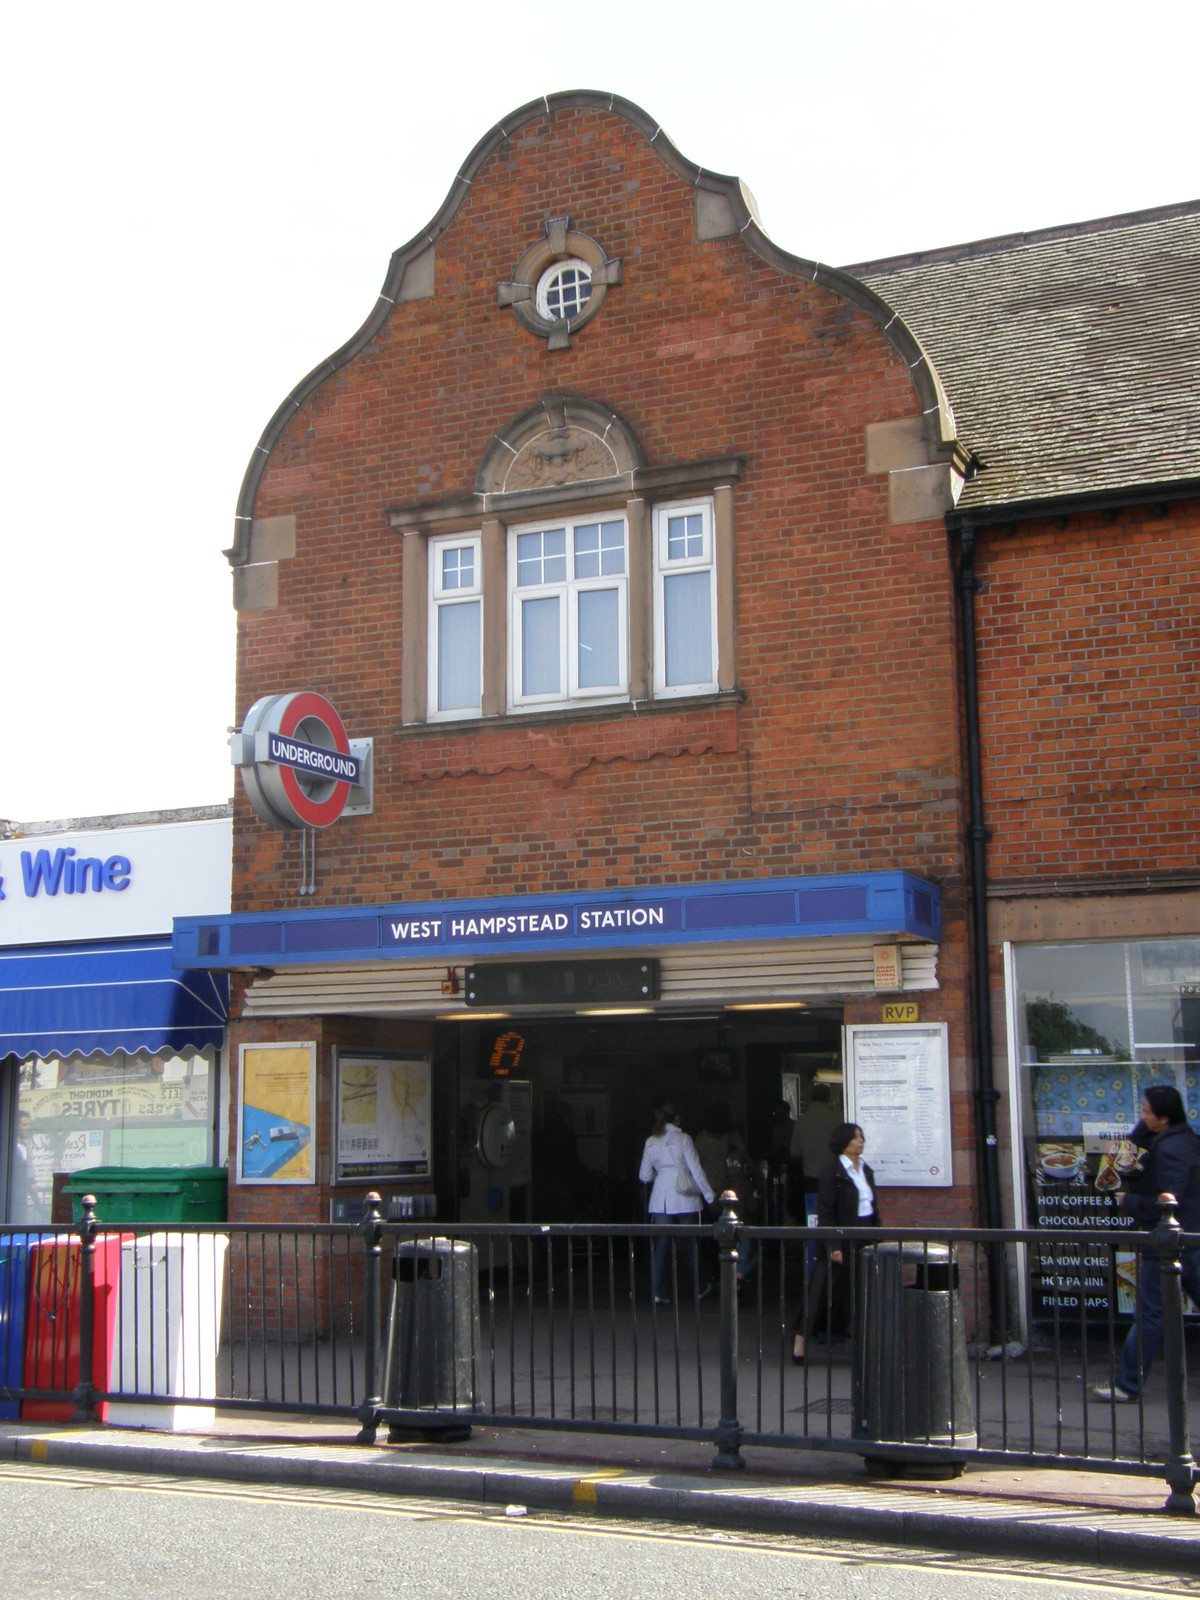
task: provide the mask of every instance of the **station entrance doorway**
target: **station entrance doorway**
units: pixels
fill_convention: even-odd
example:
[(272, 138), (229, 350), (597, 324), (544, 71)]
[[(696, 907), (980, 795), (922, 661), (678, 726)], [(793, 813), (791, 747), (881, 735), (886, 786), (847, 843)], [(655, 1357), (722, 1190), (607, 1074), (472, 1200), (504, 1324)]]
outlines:
[(727, 1120), (740, 1137), (762, 1193), (760, 1221), (789, 1222), (803, 1220), (803, 1192), (816, 1186), (816, 1162), (828, 1159), (828, 1129), (842, 1118), (842, 1013), (838, 1005), (693, 1017), (662, 1016), (481, 1019), (439, 1025), (435, 1042), (436, 1077), (456, 1084), (453, 1170), (438, 1183), (440, 1214), (468, 1221), (633, 1223), (644, 1220), (644, 1199), (637, 1175), (656, 1107), (667, 1099), (677, 1107), (683, 1129), (693, 1135)]

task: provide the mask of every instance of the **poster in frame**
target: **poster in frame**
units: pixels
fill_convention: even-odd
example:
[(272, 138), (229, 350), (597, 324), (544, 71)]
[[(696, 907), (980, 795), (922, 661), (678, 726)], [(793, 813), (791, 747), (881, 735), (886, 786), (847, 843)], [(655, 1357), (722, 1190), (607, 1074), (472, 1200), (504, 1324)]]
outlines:
[(338, 1051), (335, 1070), (334, 1180), (340, 1183), (396, 1179), (427, 1181), (432, 1175), (432, 1065), (430, 1055), (419, 1052), (386, 1053)]
[(314, 1134), (316, 1094), (316, 1043), (308, 1042), (242, 1044), (239, 1059), (237, 1178), (240, 1184), (298, 1185), (315, 1183)]
[(882, 1025), (849, 1025), (845, 1028), (846, 1118), (862, 1127), (866, 1142), (865, 1155), (880, 1186), (945, 1187), (952, 1186), (952, 1134), (947, 1026), (943, 1023)]

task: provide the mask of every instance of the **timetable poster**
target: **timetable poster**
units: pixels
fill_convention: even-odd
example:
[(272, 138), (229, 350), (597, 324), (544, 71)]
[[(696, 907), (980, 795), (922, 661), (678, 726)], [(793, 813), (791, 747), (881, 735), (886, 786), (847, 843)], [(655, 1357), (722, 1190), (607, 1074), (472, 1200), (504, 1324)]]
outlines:
[(935, 1187), (952, 1185), (951, 1130), (947, 1029), (945, 1024), (853, 1025), (846, 1028), (847, 1116), (864, 1129), (864, 1155), (880, 1186)]

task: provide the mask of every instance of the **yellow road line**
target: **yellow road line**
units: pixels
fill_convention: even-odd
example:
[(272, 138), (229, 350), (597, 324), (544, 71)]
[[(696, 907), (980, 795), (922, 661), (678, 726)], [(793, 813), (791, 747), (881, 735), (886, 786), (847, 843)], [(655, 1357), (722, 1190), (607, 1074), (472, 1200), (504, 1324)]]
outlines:
[[(1186, 1579), (1155, 1577), (1152, 1583), (1171, 1583), (1172, 1587), (1151, 1587), (1145, 1578), (1132, 1575), (1111, 1581), (1094, 1567), (1045, 1563), (1048, 1572), (1020, 1572), (1005, 1558), (970, 1558), (954, 1552), (916, 1552), (895, 1547), (825, 1550), (811, 1547), (812, 1534), (773, 1532), (758, 1535), (655, 1524), (601, 1522), (533, 1508), (524, 1519), (505, 1518), (503, 1505), (397, 1499), (376, 1491), (362, 1494), (347, 1490), (311, 1488), (300, 1485), (267, 1485), (256, 1488), (213, 1480), (140, 1476), (109, 1471), (48, 1468), (42, 1471), (22, 1471), (20, 1464), (0, 1462), (0, 1477), (44, 1484), (57, 1482), (150, 1494), (191, 1495), (253, 1503), (296, 1503), (329, 1510), (353, 1509), (409, 1520), (474, 1521), (498, 1522), (517, 1531), (530, 1528), (602, 1538), (668, 1541), (696, 1546), (719, 1546), (861, 1568), (880, 1567), (917, 1573), (946, 1569), (991, 1577), (1002, 1571), (1005, 1584), (1053, 1586), (1056, 1591), (1072, 1583), (1104, 1593), (1143, 1597), (1147, 1600), (1180, 1600), (1180, 1595), (1200, 1595), (1200, 1586)], [(591, 1481), (620, 1476), (622, 1469), (603, 1469), (575, 1481), (575, 1491), (593, 1489)]]

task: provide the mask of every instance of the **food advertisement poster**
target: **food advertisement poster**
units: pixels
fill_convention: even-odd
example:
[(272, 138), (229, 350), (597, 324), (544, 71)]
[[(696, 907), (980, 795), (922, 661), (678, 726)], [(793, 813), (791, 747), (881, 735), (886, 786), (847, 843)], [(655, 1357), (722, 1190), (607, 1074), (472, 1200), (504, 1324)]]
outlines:
[(910, 1025), (856, 1025), (846, 1027), (847, 1095), (847, 1117), (862, 1127), (865, 1139), (864, 1159), (872, 1166), (878, 1185), (915, 1187), (950, 1186), (952, 1181), (948, 1040), (946, 1024)]
[(239, 1105), (238, 1180), (245, 1183), (308, 1184), (315, 1182), (313, 1143), (316, 1047), (314, 1043), (242, 1045)]
[(1035, 1226), (1055, 1231), (1055, 1241), (1039, 1249), (1034, 1264), (1034, 1311), (1046, 1314), (1106, 1313), (1111, 1307), (1118, 1315), (1132, 1315), (1136, 1307), (1137, 1250), (1130, 1248), (1112, 1250), (1099, 1241), (1072, 1242), (1072, 1230), (1138, 1231), (1139, 1223), (1116, 1204), (1123, 1181), (1135, 1178), (1140, 1170), (1141, 1153), (1128, 1137), (1128, 1126), (1083, 1120), (1078, 1137), (1037, 1140), (1032, 1178)]
[(1115, 1288), (1117, 1312), (1132, 1312), (1136, 1267), (1132, 1251), (1113, 1252), (1097, 1241), (1082, 1244), (1072, 1241), (1072, 1231), (1097, 1229), (1130, 1230), (1137, 1224), (1115, 1204), (1122, 1178), (1136, 1171), (1138, 1152), (1127, 1140), (1128, 1128), (1082, 1121), (1078, 1138), (1039, 1139), (1034, 1146), (1033, 1197), (1034, 1226), (1055, 1231), (1055, 1241), (1039, 1249), (1034, 1264), (1034, 1313), (1066, 1315), (1108, 1311)]
[(337, 1068), (336, 1180), (358, 1181), (389, 1177), (428, 1178), (431, 1174), (431, 1063), (428, 1056), (386, 1056), (339, 1053)]

